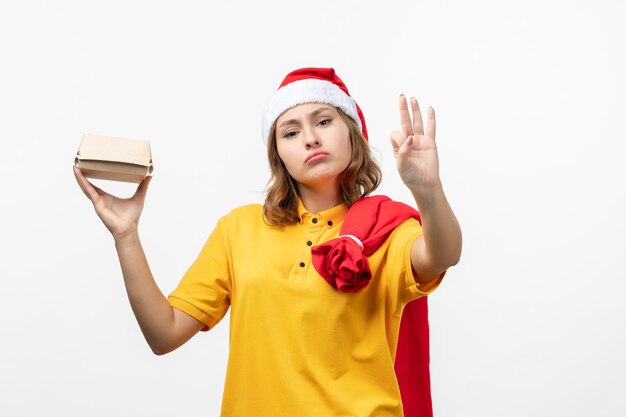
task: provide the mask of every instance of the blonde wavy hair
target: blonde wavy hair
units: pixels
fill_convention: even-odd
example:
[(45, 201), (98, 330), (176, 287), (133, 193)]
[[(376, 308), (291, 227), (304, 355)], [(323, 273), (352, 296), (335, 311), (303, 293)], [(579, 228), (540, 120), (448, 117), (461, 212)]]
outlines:
[[(339, 115), (349, 128), (352, 157), (348, 167), (339, 175), (339, 183), (341, 203), (345, 204), (349, 207), (359, 199), (371, 193), (381, 184), (381, 171), (378, 165), (371, 155), (371, 151), (368, 143), (355, 121), (344, 113), (341, 109), (337, 108)], [(270, 131), (268, 143), (268, 158), (271, 171), (271, 177), (268, 183), (267, 193), (263, 209), (264, 215), (271, 225), (282, 226), (298, 222), (298, 189), (295, 181), (290, 175), (278, 154), (276, 142), (276, 124)]]

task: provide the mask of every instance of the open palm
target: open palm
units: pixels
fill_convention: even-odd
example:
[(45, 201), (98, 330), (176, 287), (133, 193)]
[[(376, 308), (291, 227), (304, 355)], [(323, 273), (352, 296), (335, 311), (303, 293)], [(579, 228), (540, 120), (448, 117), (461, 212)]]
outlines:
[(415, 98), (410, 98), (412, 117), (409, 111), (405, 97), (401, 94), (399, 105), (401, 126), (402, 132), (396, 131), (392, 132), (391, 137), (392, 146), (397, 165), (398, 171), (402, 180), (411, 190), (415, 191), (421, 188), (429, 188), (440, 184), (438, 156), (435, 140), (435, 130), (436, 126), (434, 109), (429, 106), (426, 133), (424, 129), (419, 104)]

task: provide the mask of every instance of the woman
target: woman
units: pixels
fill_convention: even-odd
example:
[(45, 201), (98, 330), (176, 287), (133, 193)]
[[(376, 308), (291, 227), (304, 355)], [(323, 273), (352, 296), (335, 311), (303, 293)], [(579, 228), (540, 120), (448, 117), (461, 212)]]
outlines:
[(173, 292), (166, 299), (154, 282), (136, 230), (150, 179), (141, 183), (132, 199), (121, 200), (91, 185), (76, 167), (74, 171), (79, 184), (114, 237), (131, 306), (149, 346), (158, 355), (177, 349), (199, 331), (211, 329), (230, 310), (230, 350), (221, 416), (402, 416), (402, 403), (393, 367), (400, 320), (405, 304), (436, 289), (447, 269), (458, 262), (461, 250), (461, 230), (444, 194), (438, 172), (434, 111), (429, 108), (427, 129), (425, 133), (417, 100), (410, 99), (413, 121), (404, 96), (399, 97), (402, 132), (392, 132), (391, 140), (399, 174), (412, 193), (421, 211), (422, 229), (416, 210), (381, 197), (367, 197), (380, 183), (380, 171), (370, 154), (364, 116), (333, 69), (306, 68), (290, 72), (263, 111), (263, 138), (267, 144), (272, 177), (265, 204), (243, 206), (222, 217), (194, 263)]

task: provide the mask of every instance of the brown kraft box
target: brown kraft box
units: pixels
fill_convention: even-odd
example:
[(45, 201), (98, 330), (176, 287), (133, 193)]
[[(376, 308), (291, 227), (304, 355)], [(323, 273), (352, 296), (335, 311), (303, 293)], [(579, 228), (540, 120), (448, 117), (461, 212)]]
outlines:
[(75, 159), (75, 164), (87, 178), (139, 183), (152, 173), (153, 169), (150, 145), (148, 141), (118, 138), (88, 134), (84, 134)]

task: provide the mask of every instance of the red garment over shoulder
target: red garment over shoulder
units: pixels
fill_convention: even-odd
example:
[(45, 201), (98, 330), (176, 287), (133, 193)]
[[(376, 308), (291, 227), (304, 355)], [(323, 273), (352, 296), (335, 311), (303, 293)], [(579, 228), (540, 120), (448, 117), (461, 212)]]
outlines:
[(400, 389), (405, 417), (433, 417), (430, 371), (429, 332), (428, 309), (428, 297), (424, 296), (410, 302), (404, 308), (401, 320), (395, 363), (395, 370)]
[[(347, 213), (338, 238), (312, 248), (312, 261), (319, 274), (334, 288), (342, 292), (356, 292), (368, 285), (371, 278), (371, 272), (367, 258), (378, 248), (398, 225), (410, 218), (414, 218), (421, 222), (421, 217), (415, 209), (405, 204), (393, 201), (388, 197), (381, 195), (361, 198), (351, 206)], [(408, 303), (403, 310), (399, 333), (395, 364), (395, 370), (400, 389), (405, 417), (433, 417), (429, 365), (429, 331), (427, 297), (422, 297)]]

